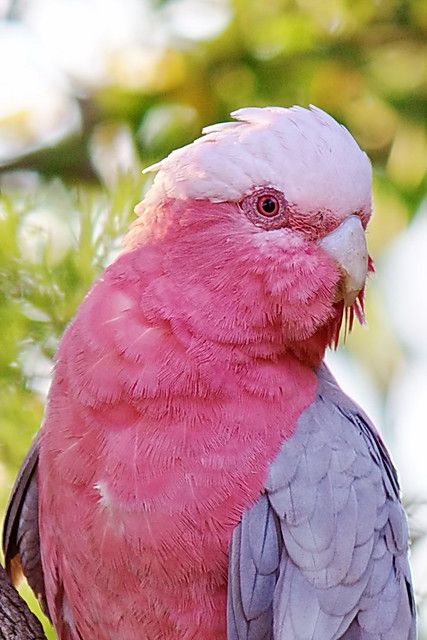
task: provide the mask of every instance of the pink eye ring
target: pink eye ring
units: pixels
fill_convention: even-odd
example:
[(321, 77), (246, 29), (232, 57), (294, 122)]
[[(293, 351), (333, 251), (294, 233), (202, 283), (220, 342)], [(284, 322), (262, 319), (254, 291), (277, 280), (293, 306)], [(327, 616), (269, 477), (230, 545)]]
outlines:
[(286, 226), (288, 221), (288, 204), (283, 193), (273, 187), (265, 186), (267, 187), (260, 187), (255, 189), (240, 202), (240, 206), (250, 221), (254, 224), (265, 229), (277, 229)]

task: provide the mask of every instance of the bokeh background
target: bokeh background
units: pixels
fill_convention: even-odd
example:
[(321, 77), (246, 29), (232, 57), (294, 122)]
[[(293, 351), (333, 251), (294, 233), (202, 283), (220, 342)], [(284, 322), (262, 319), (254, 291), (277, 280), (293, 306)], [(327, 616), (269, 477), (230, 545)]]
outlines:
[[(412, 559), (421, 618), (420, 640), (427, 639), (427, 507), (427, 434), (427, 177), (427, 1), (417, 0), (0, 0), (0, 504), (2, 510), (19, 464), (41, 420), (55, 351), (60, 335), (94, 278), (120, 249), (120, 240), (147, 185), (140, 169), (196, 137), (203, 125), (228, 119), (230, 110), (249, 105), (317, 104), (346, 125), (373, 159), (375, 214), (369, 230), (370, 249), (378, 271), (369, 284), (367, 300), (368, 327), (356, 328), (344, 347), (327, 357), (343, 387), (367, 409), (382, 431), (398, 465), (412, 531)], [(33, 607), (37, 607), (25, 586), (21, 589)]]

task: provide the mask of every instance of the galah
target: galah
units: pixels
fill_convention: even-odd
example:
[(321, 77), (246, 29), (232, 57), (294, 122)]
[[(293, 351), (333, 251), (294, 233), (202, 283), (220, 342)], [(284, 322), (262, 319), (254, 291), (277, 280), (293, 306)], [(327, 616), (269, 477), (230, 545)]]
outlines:
[(365, 280), (372, 267), (364, 235), (371, 213), (371, 163), (347, 130), (319, 108), (242, 108), (232, 114), (234, 121), (205, 128), (203, 136), (151, 168), (156, 175), (125, 241), (125, 249), (92, 288), (60, 343), (44, 423), (21, 469), (10, 501), (5, 530), (5, 553), (9, 570), (15, 575), (22, 569), (51, 619), (61, 640), (414, 640), (415, 610), (408, 559), (408, 535), (396, 472), (380, 436), (361, 409), (342, 392), (322, 361), (327, 347), (336, 344), (342, 323), (351, 325), (354, 314), (362, 320)]

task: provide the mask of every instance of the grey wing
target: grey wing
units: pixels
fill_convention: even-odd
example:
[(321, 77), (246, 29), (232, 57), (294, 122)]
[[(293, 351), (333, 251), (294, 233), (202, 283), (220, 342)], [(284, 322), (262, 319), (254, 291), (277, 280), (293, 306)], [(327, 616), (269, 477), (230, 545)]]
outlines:
[(38, 517), (38, 499), (37, 474), (39, 442), (36, 436), (23, 462), (13, 487), (6, 513), (3, 529), (3, 547), (6, 569), (13, 582), (17, 581), (22, 572), (25, 576), (30, 586), (40, 601), (45, 613), (48, 614), (40, 552)]
[(233, 536), (230, 549), (228, 598), (228, 640), (383, 640), (411, 640), (415, 639), (415, 608), (408, 562), (408, 536), (406, 518), (400, 503), (396, 473), (381, 439), (359, 408), (341, 392), (325, 367), (319, 371), (319, 387), (316, 399), (301, 415), (294, 435), (286, 441), (270, 469), (264, 493), (255, 505), (245, 513)]

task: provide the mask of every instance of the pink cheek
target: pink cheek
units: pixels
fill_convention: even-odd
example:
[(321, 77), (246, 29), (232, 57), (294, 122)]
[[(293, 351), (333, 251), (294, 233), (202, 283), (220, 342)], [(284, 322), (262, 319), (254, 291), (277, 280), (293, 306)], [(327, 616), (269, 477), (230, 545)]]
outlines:
[(340, 272), (333, 260), (311, 242), (304, 241), (291, 248), (284, 246), (272, 259), (268, 269), (264, 270), (264, 275), (267, 294), (276, 300), (286, 315), (286, 309), (297, 309), (301, 316), (309, 315), (315, 312), (315, 308), (319, 303), (322, 308), (333, 305), (336, 290), (340, 277)]

